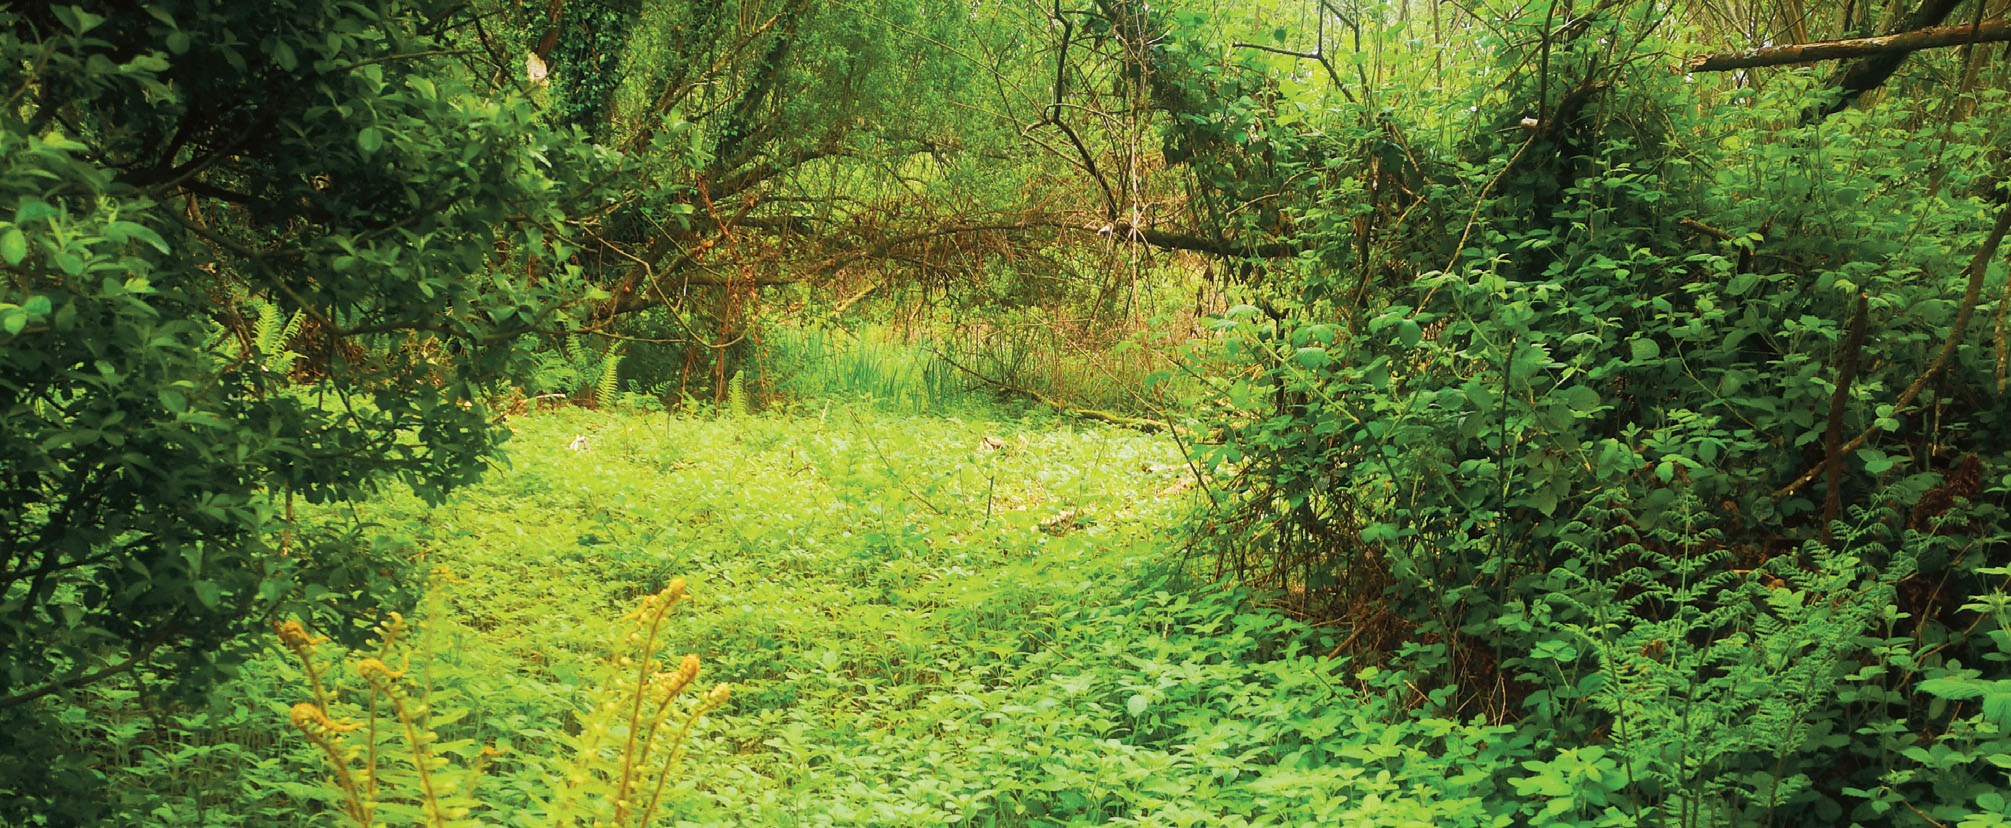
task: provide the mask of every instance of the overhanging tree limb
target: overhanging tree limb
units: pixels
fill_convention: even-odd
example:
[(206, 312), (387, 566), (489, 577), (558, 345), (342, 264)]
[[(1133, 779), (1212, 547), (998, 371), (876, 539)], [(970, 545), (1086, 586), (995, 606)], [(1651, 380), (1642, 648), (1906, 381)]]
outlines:
[(157, 633), (136, 653), (123, 662), (94, 671), (77, 673), (63, 679), (51, 681), (34, 688), (0, 698), (0, 708), (19, 705), (50, 695), (84, 686), (114, 676), (130, 672), (147, 664), (148, 660), (170, 636), (165, 631)]
[[(1196, 235), (1146, 228), (1134, 228), (1123, 225), (1115, 225), (1108, 232), (1119, 235), (1132, 235), (1149, 245), (1163, 249), (1184, 251), (1231, 258), (1281, 258), (1295, 255), (1301, 251), (1300, 246), (1284, 241), (1241, 243), (1213, 240)], [(1088, 228), (1069, 228), (1081, 231)]]
[(1943, 26), (1883, 36), (1814, 42), (1702, 55), (1688, 59), (1685, 66), (1692, 72), (1710, 72), (1856, 58), (1876, 55), (1901, 57), (1914, 51), (1975, 43), (2011, 41), (2011, 23), (1998, 18), (1975, 25)]
[[(1877, 88), (1893, 75), (1912, 52), (1902, 51), (1872, 54), (1854, 61), (1835, 79), (1834, 84), (1839, 94), (1827, 103), (1811, 107), (1804, 112), (1801, 125), (1811, 125), (1853, 104), (1866, 92)], [(1895, 34), (1926, 29), (1941, 24), (1964, 0), (1921, 0), (1920, 4), (1888, 34)]]
[(1236, 259), (1275, 259), (1297, 255), (1303, 248), (1291, 242), (1216, 240), (1189, 233), (1116, 223), (1093, 227), (1061, 216), (1035, 215), (999, 221), (970, 221), (912, 228), (892, 234), (870, 228), (818, 221), (802, 215), (745, 216), (733, 221), (735, 228), (789, 238), (792, 246), (826, 250), (822, 257), (805, 257), (786, 268), (756, 267), (753, 272), (733, 272), (732, 262), (701, 263), (705, 253), (715, 249), (712, 243), (664, 238), (647, 250), (627, 250), (601, 238), (589, 236), (631, 263), (630, 272), (596, 314), (603, 319), (634, 313), (662, 304), (662, 298), (689, 286), (769, 286), (807, 282), (859, 262), (897, 258), (897, 252), (918, 244), (972, 234), (997, 234), (1033, 243), (1026, 235), (1039, 231), (1094, 235), (1106, 238), (1135, 240), (1155, 248)]

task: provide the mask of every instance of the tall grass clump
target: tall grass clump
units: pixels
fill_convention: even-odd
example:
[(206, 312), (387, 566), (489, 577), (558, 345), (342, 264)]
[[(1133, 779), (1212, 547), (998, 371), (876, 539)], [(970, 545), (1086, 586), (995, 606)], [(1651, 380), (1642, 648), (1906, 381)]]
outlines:
[(1002, 392), (1028, 397), (1051, 406), (1157, 416), (1199, 393), (1190, 376), (1168, 370), (1176, 365), (1169, 351), (1191, 344), (1185, 331), (1167, 316), (1146, 320), (1127, 320), (1107, 329), (1090, 320), (1059, 318), (1035, 309), (990, 322), (954, 326), (929, 346), (960, 373), (984, 378), (978, 381)]
[(832, 399), (869, 402), (891, 410), (920, 413), (941, 413), (985, 404), (992, 398), (979, 381), (962, 373), (925, 346), (890, 340), (885, 331), (870, 328), (855, 334), (839, 330), (777, 326), (767, 339), (766, 377), (771, 396), (789, 400)]
[(1183, 393), (1185, 379), (1164, 370), (1172, 363), (1151, 346), (1141, 346), (1142, 336), (1106, 345), (1086, 341), (1089, 337), (1049, 319), (954, 324), (912, 335), (878, 325), (851, 332), (821, 328), (778, 327), (766, 340), (765, 381), (772, 396), (791, 400), (835, 399), (871, 402), (896, 412), (948, 413), (1005, 401), (1030, 402), (1062, 409), (1085, 409), (1155, 415)]

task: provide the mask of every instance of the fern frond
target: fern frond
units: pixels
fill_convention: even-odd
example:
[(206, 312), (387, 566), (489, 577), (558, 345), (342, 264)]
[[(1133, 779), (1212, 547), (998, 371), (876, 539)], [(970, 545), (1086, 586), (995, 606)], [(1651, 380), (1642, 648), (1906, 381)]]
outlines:
[(300, 334), (305, 318), (304, 311), (296, 310), (289, 318), (286, 324), (279, 333), (276, 344), (283, 345), (290, 342)]
[(251, 362), (271, 374), (283, 376), (289, 373), (300, 354), (285, 347), (300, 331), (304, 323), (304, 314), (299, 310), (286, 317), (276, 304), (264, 299), (254, 297), (245, 299), (245, 304), (256, 317), (249, 327), (248, 335), (241, 339), (233, 337), (233, 354), (236, 359)]
[(265, 351), (266, 367), (272, 373), (283, 376), (290, 374), (294, 363), (300, 358), (301, 354), (286, 346), (298, 335), (303, 323), (304, 315), (302, 311), (295, 311), (284, 326), (280, 328), (276, 336)]
[(635, 379), (626, 380), (625, 386), (631, 394), (661, 398), (665, 397), (675, 385), (675, 380), (667, 380), (647, 385)]
[(613, 404), (619, 392), (619, 366), (623, 356), (619, 348), (610, 350), (600, 362), (599, 368), (600, 372), (594, 390), (594, 405), (598, 408), (605, 408)]
[(257, 357), (262, 358), (275, 353), (282, 339), (283, 327), (280, 311), (276, 305), (267, 300), (252, 300), (258, 311), (258, 319), (254, 328), (253, 342)]
[(728, 392), (729, 411), (736, 417), (747, 416), (751, 411), (751, 401), (745, 386), (744, 375), (736, 372), (729, 381)]

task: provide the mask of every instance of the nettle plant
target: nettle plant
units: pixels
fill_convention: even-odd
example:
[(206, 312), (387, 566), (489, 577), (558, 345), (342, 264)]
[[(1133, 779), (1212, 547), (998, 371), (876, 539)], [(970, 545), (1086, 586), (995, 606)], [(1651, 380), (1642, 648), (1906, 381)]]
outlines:
[[(1925, 716), (1944, 727), (1929, 740), (1890, 721), (1872, 721), (1865, 729), (1885, 742), (1890, 751), (1903, 756), (1874, 781), (1849, 792), (1865, 801), (1858, 811), (1878, 815), (1911, 812), (1914, 800), (1925, 799), (1940, 804), (1925, 815), (1962, 828), (1992, 828), (2011, 824), (2011, 674), (2011, 566), (1979, 567), (1976, 573), (1995, 582), (1961, 607), (1968, 615), (1970, 633), (1987, 639), (1990, 646), (1971, 649), (1974, 662), (1915, 658), (1905, 639), (1879, 641), (1899, 654), (1864, 667), (1856, 675), (1855, 697), (1871, 703), (1924, 702)], [(1902, 679), (1920, 675), (1913, 698), (1902, 699), (1886, 688), (1894, 676)], [(2011, 480), (1996, 489), (1997, 494), (2011, 489)]]

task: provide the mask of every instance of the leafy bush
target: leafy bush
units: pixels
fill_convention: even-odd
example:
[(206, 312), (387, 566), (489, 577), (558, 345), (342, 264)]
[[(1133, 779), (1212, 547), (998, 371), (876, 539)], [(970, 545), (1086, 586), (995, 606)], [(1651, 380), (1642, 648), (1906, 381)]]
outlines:
[[(1261, 110), (1224, 112), (1265, 126), (1215, 137), (1195, 162), (1221, 176), (1258, 156), (1277, 159), (1297, 258), (1270, 268), (1217, 324), (1223, 357), (1247, 370), (1218, 384), (1223, 441), (1204, 454), (1234, 480), (1230, 504), (1201, 530), (1224, 569), (1296, 596), (1303, 611), (1352, 621), (1358, 653), (1384, 652), (1422, 688), (1460, 687), (1453, 699), (1583, 744), (1627, 781), (1528, 787), (1528, 793), (1598, 797), (1544, 807), (1540, 819), (1805, 824), (1961, 816), (1970, 792), (1933, 789), (1894, 769), (1959, 728), (1925, 693), (1924, 671), (1978, 662), (1989, 641), (1950, 616), (1988, 586), (1980, 571), (2011, 543), (1999, 480), (2011, 472), (2010, 411), (1975, 305), (2001, 289), (2002, 190), (1976, 157), (2011, 112), (2000, 89), (1976, 93), (1927, 198), (1905, 184), (1930, 168), (1917, 158), (1916, 112), (1871, 108), (1788, 128), (1824, 94), (1801, 77), (1704, 105), (1648, 56), (1678, 50), (1645, 2), (1593, 14), (1556, 33), (1540, 8), (1504, 19), (1506, 37), (1489, 45), (1509, 72), (1435, 104), (1434, 111), (1473, 113), (1455, 140), (1437, 115), (1341, 108), (1319, 128), (1297, 129)], [(1902, 788), (1910, 810), (1866, 794)]]
[[(71, 691), (156, 664), (183, 690), (200, 691), (250, 652), (251, 633), (277, 612), (302, 612), (353, 641), (374, 611), (409, 601), (399, 556), (350, 532), (291, 532), (295, 504), (357, 499), (398, 478), (430, 498), (477, 478), (502, 434), (480, 405), (484, 385), (507, 364), (513, 334), (543, 323), (581, 293), (567, 276), (498, 268), (505, 259), (563, 253), (525, 225), (555, 222), (566, 177), (604, 164), (599, 151), (560, 141), (548, 147), (525, 100), (480, 92), (434, 34), (440, 3), (388, 1), (271, 4), (19, 5), (0, 13), (0, 201), (9, 205), (0, 232), (0, 480), (0, 727), (20, 737), (0, 759), (0, 820), (101, 818), (100, 779), (63, 761)], [(301, 319), (241, 348), (227, 341), (240, 302), (256, 304), (265, 320)]]

